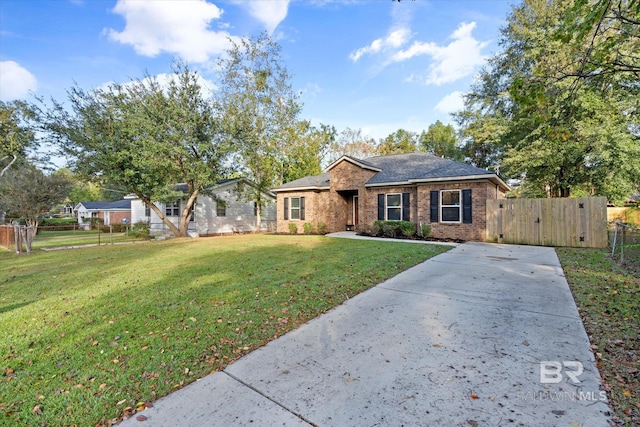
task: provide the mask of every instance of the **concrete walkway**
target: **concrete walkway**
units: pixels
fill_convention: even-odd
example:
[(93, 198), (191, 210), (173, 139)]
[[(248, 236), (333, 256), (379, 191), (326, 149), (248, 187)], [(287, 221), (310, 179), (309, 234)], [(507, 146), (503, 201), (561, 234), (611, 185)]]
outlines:
[[(235, 425), (402, 426), (608, 426), (608, 408), (585, 331), (555, 253), (552, 248), (474, 243), (467, 243), (429, 260), (381, 284), (235, 362), (223, 371), (209, 376), (154, 403), (154, 407), (137, 414), (147, 417), (144, 425), (132, 417), (121, 426), (230, 426)], [(540, 362), (555, 362), (544, 365), (542, 381)]]

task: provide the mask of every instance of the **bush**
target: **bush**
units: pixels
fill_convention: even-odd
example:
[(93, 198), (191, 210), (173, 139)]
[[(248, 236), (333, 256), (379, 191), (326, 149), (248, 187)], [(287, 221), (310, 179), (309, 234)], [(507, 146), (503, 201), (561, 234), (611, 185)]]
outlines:
[(305, 223), (304, 222), (303, 227), (304, 234), (311, 234), (314, 232), (314, 228), (312, 224), (310, 223)]
[(296, 224), (294, 223), (289, 223), (288, 225), (289, 233), (292, 234), (297, 234), (298, 230), (298, 228)]
[(384, 237), (393, 238), (396, 236), (397, 229), (395, 225), (387, 222), (386, 222), (384, 223), (383, 223), (381, 228), (382, 230), (382, 234)]
[(375, 220), (371, 229), (371, 233), (370, 234), (374, 236), (382, 236), (382, 226), (385, 221), (377, 220), (376, 222)]
[(427, 238), (430, 236), (431, 232), (432, 229), (430, 224), (420, 224), (418, 232), (418, 235), (423, 238)]
[(59, 226), (72, 225), (77, 224), (77, 219), (76, 219), (72, 217), (68, 218), (43, 218), (41, 224), (43, 226)]
[(317, 233), (323, 235), (327, 234), (328, 230), (326, 224), (322, 222), (318, 222), (316, 226)]
[(412, 222), (405, 221), (401, 221), (398, 225), (401, 232), (403, 236), (407, 237), (411, 237), (415, 235), (416, 233), (416, 227), (414, 223)]
[(380, 237), (381, 236), (392, 238), (404, 236), (405, 237), (413, 237), (416, 233), (416, 227), (415, 223), (407, 221), (383, 221), (379, 220), (374, 222), (371, 231), (371, 235)]
[(144, 221), (140, 221), (138, 222), (132, 226), (130, 234), (135, 237), (138, 238), (149, 238), (150, 234), (150, 228), (148, 223)]

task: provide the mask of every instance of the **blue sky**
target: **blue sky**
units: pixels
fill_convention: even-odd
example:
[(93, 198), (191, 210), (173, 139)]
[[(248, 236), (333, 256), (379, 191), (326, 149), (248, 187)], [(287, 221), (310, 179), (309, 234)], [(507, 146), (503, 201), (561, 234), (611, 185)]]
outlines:
[(388, 0), (364, 1), (314, 0), (234, 0), (230, 1), (202, 0), (1, 0), (0, 7), (0, 99), (7, 101), (18, 98), (32, 100), (32, 94), (64, 100), (66, 90), (76, 82), (84, 89), (96, 88), (110, 82), (124, 82), (132, 78), (142, 78), (146, 70), (153, 75), (169, 72), (173, 57), (187, 62), (207, 79), (215, 81), (214, 64), (221, 53), (229, 47), (227, 37), (241, 37), (267, 31), (280, 42), (285, 66), (293, 76), (292, 86), (301, 92), (302, 118), (335, 126), (339, 132), (347, 127), (362, 130), (363, 134), (379, 139), (401, 128), (419, 133), (437, 120), (454, 124), (449, 114), (461, 106), (461, 94), (469, 89), (474, 77), (489, 56), (498, 51), (499, 29), (504, 23), (513, 2), (506, 0), (404, 0), (399, 3)]

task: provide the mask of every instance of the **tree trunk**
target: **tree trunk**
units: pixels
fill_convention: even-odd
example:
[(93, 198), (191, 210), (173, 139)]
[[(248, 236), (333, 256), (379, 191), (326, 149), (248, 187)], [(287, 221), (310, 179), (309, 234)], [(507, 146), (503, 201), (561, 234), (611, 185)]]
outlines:
[(259, 193), (256, 202), (256, 232), (261, 232), (261, 198)]
[(188, 237), (188, 227), (191, 219), (192, 213), (191, 207), (195, 205), (197, 196), (199, 191), (194, 191), (189, 197), (186, 204), (181, 213), (180, 221), (180, 225), (181, 237)]
[(176, 237), (180, 237), (180, 231), (164, 214), (149, 198), (138, 192), (133, 191), (143, 202), (147, 204), (152, 211), (156, 213), (156, 214), (169, 229)]

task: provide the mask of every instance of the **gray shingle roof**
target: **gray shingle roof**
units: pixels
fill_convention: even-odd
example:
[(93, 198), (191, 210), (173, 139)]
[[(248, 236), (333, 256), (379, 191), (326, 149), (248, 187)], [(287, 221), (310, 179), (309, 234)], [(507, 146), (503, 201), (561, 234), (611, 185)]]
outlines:
[(92, 202), (79, 202), (88, 210), (131, 210), (131, 200), (126, 199), (124, 200), (120, 200), (109, 202), (102, 201)]
[[(450, 179), (470, 177), (477, 178), (484, 175), (488, 178), (498, 178), (493, 172), (478, 168), (464, 163), (438, 157), (428, 153), (416, 152), (403, 154), (371, 157), (363, 160), (344, 155), (347, 161), (352, 160), (362, 165), (380, 169), (372, 178), (367, 181), (366, 185), (389, 185), (420, 181), (425, 181), (451, 178)], [(319, 175), (306, 177), (281, 185), (273, 191), (297, 189), (329, 188), (329, 172)]]
[(494, 175), (492, 172), (469, 165), (464, 163), (442, 158), (426, 153), (412, 153), (373, 157), (365, 159), (366, 162), (383, 170), (370, 179), (366, 184), (375, 184), (392, 183), (443, 178), (472, 176), (483, 175)]
[(276, 188), (275, 190), (294, 189), (300, 188), (301, 189), (324, 188), (329, 188), (329, 174), (330, 173), (326, 172), (319, 175), (304, 177), (284, 184)]

